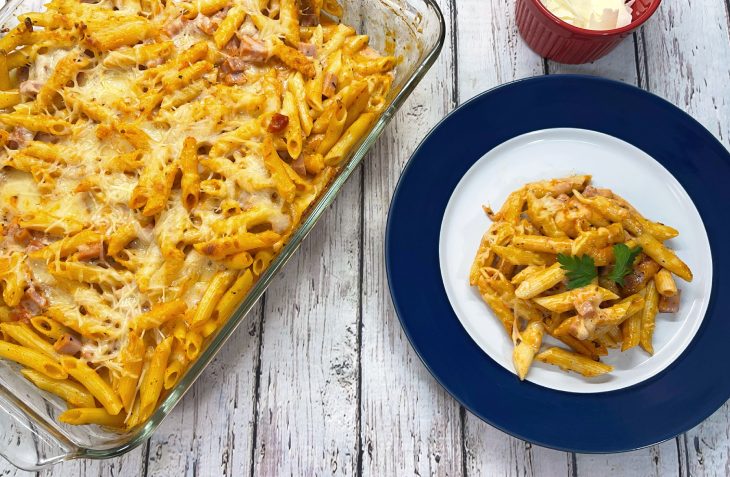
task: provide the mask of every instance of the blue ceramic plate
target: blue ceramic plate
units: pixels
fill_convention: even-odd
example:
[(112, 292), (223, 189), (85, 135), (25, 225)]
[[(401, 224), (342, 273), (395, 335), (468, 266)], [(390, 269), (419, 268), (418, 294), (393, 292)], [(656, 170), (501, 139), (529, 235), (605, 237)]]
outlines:
[[(730, 373), (721, 371), (730, 334), (730, 285), (720, 271), (730, 269), (729, 224), (720, 211), (730, 202), (730, 154), (704, 127), (670, 103), (637, 88), (609, 80), (571, 75), (538, 77), (508, 84), (477, 96), (454, 111), (428, 134), (405, 168), (392, 200), (386, 235), (386, 262), (392, 299), (403, 328), (421, 359), (441, 385), (474, 414), (505, 432), (540, 445), (574, 452), (618, 452), (632, 450), (670, 439), (700, 423), (730, 398)], [(591, 173), (597, 186), (612, 188), (652, 219), (675, 226), (681, 234), (669, 244), (695, 271), (693, 283), (680, 283), (683, 294), (681, 311), (675, 315), (658, 315), (654, 357), (636, 349), (606, 357), (616, 369), (610, 377), (591, 381), (539, 363), (521, 383), (509, 365), (511, 344), (503, 330), (489, 328), (495, 320), (468, 284), (467, 271), (481, 235), (490, 224), (480, 209), (484, 202), (498, 208), (508, 192), (527, 182), (572, 174)]]

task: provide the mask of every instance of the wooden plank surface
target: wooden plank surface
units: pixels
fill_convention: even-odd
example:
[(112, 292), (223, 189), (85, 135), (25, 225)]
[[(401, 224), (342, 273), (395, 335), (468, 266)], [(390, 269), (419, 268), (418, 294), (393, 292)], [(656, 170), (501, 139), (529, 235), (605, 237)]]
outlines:
[[(449, 26), (444, 51), (425, 79), (397, 116), (364, 163), (365, 192), (364, 201), (363, 276), (362, 296), (361, 399), (362, 475), (376, 477), (390, 475), (458, 475), (462, 468), (461, 414), (459, 405), (442, 390), (430, 376), (408, 343), (393, 309), (387, 288), (383, 258), (383, 241), (388, 205), (402, 168), (424, 133), (454, 107), (454, 80), (453, 31)], [(453, 2), (439, 1), (445, 17), (451, 19)]]
[(252, 475), (354, 475), (357, 465), (358, 327), (360, 306), (360, 226), (361, 182), (359, 171), (351, 177), (334, 206), (330, 208), (287, 268), (266, 293), (256, 423), (257, 433)]
[[(730, 2), (692, 2), (688, 0), (678, 0), (664, 3), (638, 37), (640, 41), (638, 51), (642, 76), (646, 77), (646, 88), (685, 110), (716, 136), (726, 147), (730, 146), (730, 25), (729, 20)], [(726, 403), (706, 421), (677, 439), (677, 449), (680, 459), (680, 475), (688, 476), (701, 475), (730, 475), (730, 406)]]
[(218, 355), (177, 407), (153, 435), (149, 442), (148, 463), (143, 475), (167, 475), (179, 477), (206, 475), (244, 476), (249, 474), (254, 434), (255, 401), (251, 398), (256, 394), (257, 380), (257, 366), (260, 350), (261, 304), (258, 304), (235, 332)]
[(728, 2), (665, 1), (650, 22), (607, 57), (589, 65), (563, 65), (543, 61), (526, 46), (516, 31), (513, 0), (439, 0), (449, 25), (446, 44), (439, 60), (387, 129), (372, 152), (266, 296), (148, 443), (124, 456), (106, 461), (72, 461), (35, 474), (19, 471), (0, 459), (0, 476), (137, 476), (380, 475), (650, 476), (730, 475), (730, 406), (726, 404), (701, 425), (682, 436), (659, 445), (626, 454), (584, 455), (549, 450), (512, 438), (468, 413), (436, 384), (408, 344), (390, 302), (383, 263), (383, 241), (388, 205), (401, 170), (422, 135), (452, 108), (485, 90), (511, 80), (542, 74), (572, 73), (598, 75), (640, 86), (682, 107), (712, 131), (726, 146), (730, 145), (730, 41)]
[[(483, 91), (513, 80), (545, 73), (545, 63), (520, 38), (515, 25), (514, 2), (510, 0), (499, 0), (486, 3), (481, 0), (469, 0), (457, 2), (457, 50), (458, 68), (457, 97), (460, 104)], [(525, 476), (542, 475), (546, 476), (569, 475), (572, 461), (570, 454), (535, 446), (510, 436), (488, 425), (470, 413), (465, 412), (464, 426), (465, 474), (472, 476)], [(494, 25), (486, 30), (483, 25)]]

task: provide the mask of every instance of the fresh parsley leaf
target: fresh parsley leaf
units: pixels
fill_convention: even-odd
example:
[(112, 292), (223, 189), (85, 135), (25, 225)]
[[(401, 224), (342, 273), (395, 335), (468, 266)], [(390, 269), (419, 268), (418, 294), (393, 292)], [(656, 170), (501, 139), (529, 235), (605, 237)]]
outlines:
[(624, 277), (630, 273), (633, 267), (633, 263), (638, 254), (642, 252), (642, 248), (638, 247), (631, 249), (626, 245), (622, 243), (614, 244), (613, 248), (615, 260), (614, 266), (608, 277), (609, 279), (622, 286), (624, 285)]
[(597, 276), (597, 270), (593, 258), (589, 256), (585, 255), (578, 257), (570, 256), (562, 254), (558, 254), (557, 259), (563, 269), (567, 272), (566, 275), (568, 279), (568, 289), (578, 288), (589, 285)]

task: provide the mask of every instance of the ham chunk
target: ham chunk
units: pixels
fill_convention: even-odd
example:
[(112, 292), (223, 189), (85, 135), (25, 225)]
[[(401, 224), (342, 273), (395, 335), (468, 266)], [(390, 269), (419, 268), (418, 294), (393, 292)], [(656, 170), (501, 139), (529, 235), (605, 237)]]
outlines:
[(220, 71), (224, 74), (238, 73), (242, 72), (247, 68), (248, 62), (244, 59), (240, 57), (229, 57), (223, 61), (220, 67)]
[(80, 246), (77, 253), (76, 252), (75, 258), (80, 261), (86, 261), (99, 258), (102, 258), (103, 252), (103, 248), (101, 242), (96, 242), (96, 243), (85, 245)]
[(668, 297), (660, 295), (658, 305), (658, 311), (661, 313), (675, 313), (679, 311), (681, 290), (677, 290), (677, 294)]
[(43, 84), (42, 82), (35, 80), (27, 80), (20, 83), (19, 88), (19, 92), (23, 95), (27, 96), (34, 97), (38, 94)]
[(307, 172), (304, 160), (304, 155), (300, 154), (298, 158), (291, 163), (292, 168), (298, 175), (302, 176), (306, 176)]
[(27, 322), (31, 317), (36, 316), (42, 313), (44, 309), (48, 306), (48, 302), (45, 297), (41, 294), (31, 285), (25, 292), (19, 304), (13, 311), (10, 317), (16, 321)]
[(590, 185), (585, 188), (583, 195), (588, 198), (592, 197), (601, 196), (609, 198), (613, 198), (613, 194), (610, 189), (602, 188), (597, 188)]
[(263, 42), (246, 35), (240, 35), (239, 40), (240, 44), (237, 56), (244, 60), (256, 63), (261, 63), (266, 61), (270, 55), (267, 47)]
[(297, 49), (303, 54), (308, 57), (312, 58), (316, 57), (317, 53), (316, 45), (313, 44), (300, 42), (298, 45)]
[(55, 342), (53, 346), (56, 351), (61, 354), (74, 355), (80, 352), (82, 348), (82, 344), (80, 340), (75, 336), (69, 333), (65, 333)]
[(574, 304), (575, 308), (579, 315), (583, 316), (585, 318), (590, 318), (594, 317), (596, 313), (598, 308), (593, 300), (586, 300), (582, 301), (576, 301)]
[(12, 131), (9, 136), (7, 144), (10, 149), (19, 149), (23, 147), (34, 138), (34, 134), (27, 129), (20, 126), (16, 126)]

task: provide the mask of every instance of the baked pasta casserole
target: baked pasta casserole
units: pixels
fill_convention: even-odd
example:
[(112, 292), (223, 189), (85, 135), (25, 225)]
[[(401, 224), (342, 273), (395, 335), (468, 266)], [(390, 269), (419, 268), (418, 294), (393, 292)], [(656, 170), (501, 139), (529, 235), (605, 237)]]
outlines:
[(343, 12), (332, 0), (197, 0), (191, 3), (156, 0), (52, 0), (44, 12), (19, 15), (19, 24), (0, 39), (0, 291), (0, 357), (20, 363), (25, 378), (69, 403), (58, 419), (69, 424), (94, 424), (127, 429), (144, 423), (219, 327), (226, 321), (336, 172), (338, 166), (369, 129), (385, 105), (397, 59), (379, 54), (368, 46), (369, 38), (334, 20)]

